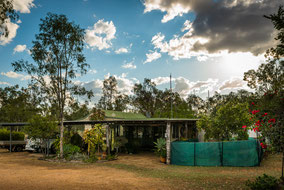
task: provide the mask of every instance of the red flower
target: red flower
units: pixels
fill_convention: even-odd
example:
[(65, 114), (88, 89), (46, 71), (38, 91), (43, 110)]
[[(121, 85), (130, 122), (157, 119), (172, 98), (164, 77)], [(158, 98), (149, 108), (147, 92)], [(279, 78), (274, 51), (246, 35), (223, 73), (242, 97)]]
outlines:
[(257, 126), (261, 126), (261, 121), (259, 120), (254, 124)]
[(263, 117), (267, 115), (267, 113), (265, 113), (261, 116)]
[(253, 102), (250, 104), (255, 105), (255, 103)]
[(253, 127), (254, 132), (258, 131), (259, 133), (259, 127), (255, 127), (254, 129)]
[(253, 110), (252, 113), (254, 115), (260, 111), (258, 110)]
[(241, 127), (244, 129), (245, 132), (247, 126), (245, 125)]
[(275, 121), (275, 118), (273, 118), (269, 120), (268, 123), (275, 123), (276, 119)]
[(268, 148), (267, 147), (267, 145), (263, 143), (260, 143), (261, 147), (264, 149)]

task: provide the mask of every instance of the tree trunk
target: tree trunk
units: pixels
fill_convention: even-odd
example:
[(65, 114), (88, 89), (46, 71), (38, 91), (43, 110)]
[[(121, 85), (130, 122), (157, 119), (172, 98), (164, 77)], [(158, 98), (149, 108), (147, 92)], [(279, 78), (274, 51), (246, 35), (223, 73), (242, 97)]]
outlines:
[(282, 173), (281, 177), (283, 181), (282, 182), (284, 183), (283, 168), (284, 166), (284, 148), (282, 148)]
[(61, 115), (60, 122), (60, 158), (63, 159), (63, 137), (64, 131), (63, 120), (63, 116), (61, 112), (60, 117)]

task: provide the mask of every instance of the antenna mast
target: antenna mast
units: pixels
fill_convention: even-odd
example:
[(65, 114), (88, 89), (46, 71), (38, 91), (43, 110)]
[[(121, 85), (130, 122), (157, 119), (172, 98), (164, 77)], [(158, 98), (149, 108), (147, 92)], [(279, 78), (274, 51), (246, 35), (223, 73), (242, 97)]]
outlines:
[(172, 102), (172, 85), (171, 81), (172, 77), (170, 72), (170, 102), (171, 108), (170, 113), (171, 111), (170, 115), (171, 113), (170, 118), (173, 118), (173, 114), (172, 105), (173, 107)]

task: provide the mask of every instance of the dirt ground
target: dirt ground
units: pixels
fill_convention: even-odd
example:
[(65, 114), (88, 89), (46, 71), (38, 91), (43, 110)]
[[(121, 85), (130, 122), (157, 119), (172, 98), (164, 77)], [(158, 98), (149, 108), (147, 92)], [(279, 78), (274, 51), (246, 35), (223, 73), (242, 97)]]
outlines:
[[(50, 162), (37, 159), (42, 156), (38, 154), (24, 152), (14, 153), (10, 153), (4, 149), (0, 149), (0, 189), (43, 189), (169, 189), (164, 182), (159, 179), (147, 178), (138, 176), (134, 173), (119, 169), (103, 166), (106, 164), (63, 163)], [(153, 167), (159, 167), (159, 165), (163, 167), (164, 164), (159, 163), (157, 157), (151, 155), (144, 158), (143, 162), (145, 165), (145, 158), (147, 158), (147, 162)], [(127, 156), (121, 156), (119, 160), (111, 162), (123, 163), (127, 163), (129, 159), (135, 160), (131, 162), (141, 162), (141, 155), (137, 160), (135, 157)]]
[(261, 167), (191, 167), (168, 165), (160, 163), (158, 158), (152, 153), (145, 153), (134, 155), (119, 155), (118, 160), (101, 163), (97, 163), (91, 164), (66, 162), (68, 163), (51, 162), (39, 159), (43, 155), (25, 152), (10, 153), (6, 150), (0, 148), (0, 190), (13, 190), (26, 189), (30, 190), (61, 189), (119, 189), (141, 189), (145, 190), (156, 189), (161, 189), (165, 190), (170, 189), (245, 189), (245, 180), (254, 178), (265, 173), (279, 177), (281, 170), (281, 155), (272, 156), (262, 162)]

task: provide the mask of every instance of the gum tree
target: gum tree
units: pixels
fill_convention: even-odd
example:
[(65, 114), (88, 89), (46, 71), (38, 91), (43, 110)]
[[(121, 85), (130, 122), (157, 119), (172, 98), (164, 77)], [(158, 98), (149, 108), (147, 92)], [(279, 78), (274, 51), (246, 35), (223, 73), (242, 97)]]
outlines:
[(69, 21), (65, 15), (60, 15), (49, 13), (43, 20), (42, 18), (39, 27), (39, 34), (36, 35), (31, 50), (31, 56), (35, 62), (32, 63), (22, 60), (12, 63), (15, 72), (27, 72), (31, 77), (31, 83), (30, 85), (39, 90), (40, 94), (46, 101), (49, 106), (55, 107), (56, 112), (60, 123), (60, 157), (63, 158), (63, 138), (64, 128), (63, 124), (64, 116), (64, 111), (68, 102), (73, 95), (88, 95), (89, 99), (92, 95), (92, 92), (88, 91), (82, 87), (72, 83), (72, 79), (73, 79), (80, 75), (86, 74), (87, 68), (89, 67), (83, 54), (84, 41), (84, 30), (74, 23)]
[(248, 86), (256, 91), (256, 96), (255, 100), (251, 104), (251, 112), (254, 117), (255, 121), (254, 129), (260, 131), (264, 137), (268, 139), (275, 150), (282, 151), (282, 179), (283, 177), (284, 153), (284, 128), (283, 126), (284, 118), (284, 58), (284, 11), (283, 6), (280, 6), (277, 13), (266, 16), (264, 18), (270, 19), (273, 24), (275, 29), (277, 30), (277, 34), (275, 39), (279, 43), (274, 47), (270, 48), (266, 53), (266, 57), (267, 59), (266, 63), (261, 64), (257, 70), (250, 70), (244, 74), (244, 80), (248, 82)]

